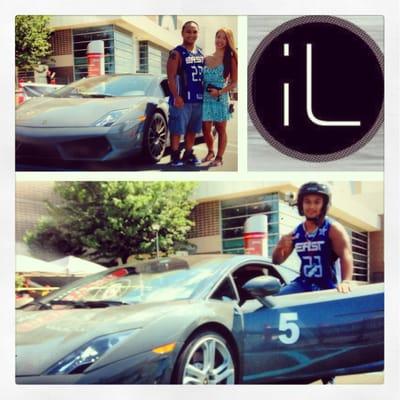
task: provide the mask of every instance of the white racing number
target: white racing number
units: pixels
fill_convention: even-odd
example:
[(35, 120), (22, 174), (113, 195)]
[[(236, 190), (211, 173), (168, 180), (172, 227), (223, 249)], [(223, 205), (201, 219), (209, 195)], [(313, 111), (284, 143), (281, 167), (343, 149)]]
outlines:
[(199, 65), (191, 65), (192, 71), (192, 82), (197, 82), (202, 80), (202, 71), (203, 67)]
[(311, 278), (322, 278), (323, 274), (322, 272), (322, 268), (321, 257), (319, 256), (303, 256), (303, 259), (309, 263), (304, 265), (304, 273), (306, 277)]
[(279, 323), (279, 329), (282, 333), (279, 337), (280, 341), (285, 344), (293, 344), (297, 342), (300, 336), (300, 329), (297, 323), (298, 316), (297, 313), (281, 313)]

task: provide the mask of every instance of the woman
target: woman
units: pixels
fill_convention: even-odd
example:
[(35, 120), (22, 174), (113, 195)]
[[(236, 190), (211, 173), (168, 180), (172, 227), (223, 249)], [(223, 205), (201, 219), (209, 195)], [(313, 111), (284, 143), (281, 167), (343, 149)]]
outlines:
[(49, 68), (48, 69), (46, 73), (46, 76), (47, 84), (55, 84), (55, 77), (56, 73)]
[[(227, 136), (226, 127), (227, 121), (230, 117), (228, 95), (229, 91), (233, 89), (237, 83), (237, 72), (238, 58), (234, 42), (233, 34), (231, 30), (227, 28), (222, 28), (217, 31), (215, 38), (215, 51), (212, 55), (205, 57), (205, 64), (203, 72), (203, 80), (205, 91), (203, 101), (203, 122), (202, 127), (203, 133), (208, 150), (208, 155), (201, 161), (206, 162), (211, 161), (209, 167), (215, 167), (223, 164), (223, 156), (227, 143)], [(218, 149), (216, 157), (212, 146), (214, 140), (211, 131), (213, 124), (218, 134)]]

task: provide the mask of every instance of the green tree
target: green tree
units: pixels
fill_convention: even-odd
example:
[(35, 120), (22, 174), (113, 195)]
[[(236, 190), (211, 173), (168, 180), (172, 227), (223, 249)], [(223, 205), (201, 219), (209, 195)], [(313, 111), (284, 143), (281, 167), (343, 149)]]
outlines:
[(30, 69), (35, 68), (40, 64), (41, 60), (51, 54), (51, 46), (49, 40), (51, 31), (49, 26), (50, 16), (32, 15), (19, 15), (15, 17), (15, 61), (17, 69)]
[(33, 251), (49, 250), (63, 254), (80, 255), (95, 260), (101, 258), (114, 261), (119, 256), (124, 263), (130, 255), (156, 254), (156, 235), (154, 227), (158, 226), (160, 252), (168, 253), (172, 252), (176, 243), (182, 244), (193, 224), (189, 218), (190, 213), (195, 204), (190, 198), (195, 184), (186, 182), (112, 182), (58, 182), (54, 188), (62, 200), (57, 204), (47, 203), (49, 216), (41, 220), (32, 231), (26, 233), (24, 240)]

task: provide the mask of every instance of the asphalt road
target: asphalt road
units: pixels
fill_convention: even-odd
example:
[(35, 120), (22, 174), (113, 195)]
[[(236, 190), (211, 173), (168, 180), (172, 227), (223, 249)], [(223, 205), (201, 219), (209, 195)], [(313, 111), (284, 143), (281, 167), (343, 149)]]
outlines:
[[(160, 163), (157, 164), (154, 169), (172, 171), (202, 171), (206, 170), (211, 171), (237, 171), (237, 110), (233, 114), (232, 119), (228, 121), (227, 126), (228, 141), (223, 161), (223, 165), (218, 167), (208, 167), (208, 163), (204, 163), (197, 167), (186, 167), (172, 168), (168, 166), (170, 160), (169, 156), (163, 158)], [(206, 156), (208, 151), (207, 147), (203, 142), (194, 146), (194, 151), (198, 159), (200, 160)], [(217, 152), (218, 139), (216, 138), (214, 145), (214, 151)]]
[[(169, 166), (170, 158), (169, 152), (167, 152), (160, 162), (156, 164), (146, 164), (139, 160), (135, 161), (129, 160), (125, 160), (103, 163), (65, 163), (47, 163), (39, 165), (35, 164), (22, 163), (16, 164), (16, 171), (142, 171), (166, 171), (170, 172), (187, 171), (237, 171), (238, 160), (237, 159), (237, 111), (234, 111), (232, 119), (227, 123), (228, 142), (222, 166), (210, 168), (207, 163), (191, 167), (186, 166), (173, 168)], [(199, 160), (205, 157), (207, 153), (207, 147), (201, 140), (194, 146), (194, 151)], [(214, 150), (217, 151), (217, 139), (214, 144)]]

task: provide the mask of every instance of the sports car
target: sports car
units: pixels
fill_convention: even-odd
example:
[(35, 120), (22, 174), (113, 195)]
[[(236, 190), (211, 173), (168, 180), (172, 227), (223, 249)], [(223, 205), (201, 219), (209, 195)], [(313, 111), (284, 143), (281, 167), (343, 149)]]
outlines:
[(51, 160), (74, 161), (108, 161), (143, 154), (148, 161), (156, 162), (160, 160), (167, 146), (168, 134), (168, 105), (165, 88), (165, 77), (146, 74), (114, 74), (79, 80), (66, 86), (47, 97), (34, 98), (16, 109), (16, 160), (30, 159), (40, 163)]
[(16, 96), (16, 105), (19, 105), (30, 99), (34, 97), (41, 97), (46, 96), (63, 87), (65, 85), (54, 84), (34, 83), (28, 82), (24, 82), (19, 84), (19, 88), (17, 89), (15, 94)]
[(74, 282), (47, 296), (17, 310), (16, 343), (16, 383), (23, 384), (166, 384), (308, 383), (326, 377), (383, 370), (384, 336), (383, 284), (374, 284), (355, 287), (351, 293), (343, 294), (333, 290), (277, 296), (281, 286), (296, 276), (295, 272), (286, 267), (276, 267), (265, 257), (247, 255), (198, 255), (145, 261), (109, 269)]

